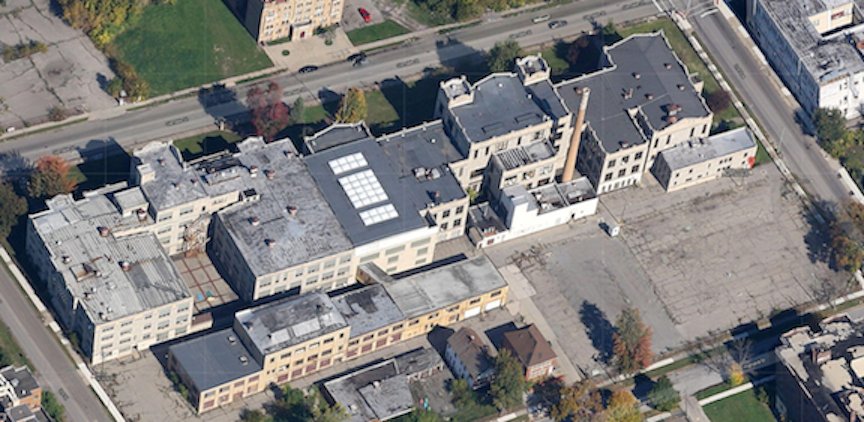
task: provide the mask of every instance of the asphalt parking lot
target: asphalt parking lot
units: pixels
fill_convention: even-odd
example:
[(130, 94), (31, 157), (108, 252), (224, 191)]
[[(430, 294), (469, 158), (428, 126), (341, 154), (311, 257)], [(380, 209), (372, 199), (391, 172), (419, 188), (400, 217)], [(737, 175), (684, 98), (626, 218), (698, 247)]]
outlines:
[(0, 98), (0, 126), (22, 128), (25, 121), (34, 124), (47, 120), (48, 109), (58, 106), (76, 112), (93, 111), (115, 106), (116, 102), (101, 89), (100, 81), (108, 81), (114, 76), (104, 55), (98, 51), (85, 34), (68, 26), (52, 12), (49, 0), (8, 0), (5, 6), (0, 6), (0, 44), (16, 45), (24, 41), (41, 41), (48, 46), (47, 52), (33, 54), (30, 59), (22, 58), (6, 63), (0, 60)]
[[(789, 190), (774, 166), (765, 165), (756, 169), (751, 177), (712, 181), (679, 192), (665, 193), (651, 176), (645, 176), (643, 186), (602, 196), (597, 215), (571, 224), (568, 229), (554, 229), (485, 250), (498, 267), (516, 263), (537, 291), (533, 299), (554, 331), (573, 364), (589, 373), (603, 371), (596, 360), (611, 348), (610, 330), (616, 316), (624, 307), (632, 306), (641, 310), (645, 320), (654, 329), (653, 350), (661, 352), (710, 333), (731, 328), (813, 299), (813, 285), (825, 279), (843, 284), (849, 275), (833, 272), (823, 263), (811, 259), (805, 238), (810, 230), (801, 210), (799, 201)], [(621, 221), (621, 235), (611, 239), (600, 227), (600, 222)]]

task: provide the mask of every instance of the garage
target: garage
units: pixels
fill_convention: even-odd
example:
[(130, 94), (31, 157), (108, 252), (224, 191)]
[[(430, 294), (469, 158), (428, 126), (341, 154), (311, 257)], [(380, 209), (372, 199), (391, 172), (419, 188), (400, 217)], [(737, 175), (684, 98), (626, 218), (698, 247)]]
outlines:
[(485, 312), (489, 312), (489, 311), (497, 308), (500, 307), (501, 303), (501, 299), (500, 299), (487, 303), (485, 307)]
[(469, 309), (464, 313), (464, 319), (470, 318), (476, 316), (480, 314), (481, 307), (477, 305), (477, 307)]

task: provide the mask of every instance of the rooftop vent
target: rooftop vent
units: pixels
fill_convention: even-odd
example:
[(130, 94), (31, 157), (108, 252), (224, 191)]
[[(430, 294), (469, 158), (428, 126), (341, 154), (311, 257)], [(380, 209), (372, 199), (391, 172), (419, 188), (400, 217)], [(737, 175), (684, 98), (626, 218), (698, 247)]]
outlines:
[(227, 339), (230, 344), (236, 344), (237, 340), (237, 338), (233, 335), (229, 335), (228, 334)]
[(621, 148), (624, 149), (629, 148), (629, 143), (626, 141), (621, 141), (620, 144)]
[(246, 365), (248, 362), (248, 358), (244, 355), (239, 357), (239, 361), (244, 365)]
[(62, 262), (65, 264), (67, 264), (71, 263), (71, 257), (67, 256), (63, 256), (62, 258)]
[(147, 216), (147, 214), (145, 210), (143, 209), (138, 209), (136, 212), (137, 216), (140, 222), (141, 221), (146, 220)]
[(191, 179), (191, 182), (193, 186), (197, 186), (198, 182), (198, 180), (196, 179)]
[(815, 347), (811, 349), (811, 354), (813, 362), (818, 365), (827, 361), (831, 359), (831, 350), (829, 349), (823, 350), (819, 348)]
[(176, 183), (172, 183), (172, 185), (175, 190), (179, 190), (180, 185), (179, 184), (179, 183), (174, 182)]
[(99, 233), (101, 237), (107, 237), (109, 236), (111, 232), (109, 228), (104, 226), (99, 228)]
[(624, 99), (628, 99), (632, 98), (633, 94), (633, 88), (628, 88), (623, 94)]
[(671, 69), (672, 67), (672, 63), (665, 63), (664, 66), (667, 70)]
[(157, 163), (163, 166), (165, 165), (165, 160), (162, 158), (158, 158), (157, 161)]
[(273, 170), (268, 169), (264, 171), (264, 173), (268, 180), (269, 179), (273, 179), (275, 176), (275, 171)]
[(257, 177), (258, 169), (258, 167), (253, 165), (254, 166), (250, 166), (249, 169), (250, 177), (255, 178)]
[(635, 79), (639, 79), (641, 78), (641, 74), (637, 72), (635, 72), (634, 71), (633, 76)]
[(682, 84), (678, 84), (677, 86), (679, 91), (684, 91), (686, 87)]
[(127, 272), (131, 270), (131, 264), (127, 261), (122, 261), (119, 263), (121, 268), (124, 272)]
[(275, 246), (276, 241), (273, 239), (267, 238), (264, 242), (266, 246), (271, 247)]
[(260, 219), (257, 217), (251, 217), (249, 220), (249, 221), (251, 225), (256, 227), (259, 226), (260, 222)]
[(576, 94), (581, 95), (583, 92), (583, 87), (579, 86), (573, 88), (576, 93)]
[(666, 107), (667, 115), (670, 116), (675, 116), (682, 108), (681, 106), (673, 103), (674, 104), (668, 104)]
[(652, 100), (654, 99), (654, 95), (652, 93), (648, 93), (645, 95), (646, 99), (651, 100)]
[(287, 209), (289, 215), (292, 216), (296, 216), (299, 210), (298, 207), (294, 206), (288, 206)]
[(672, 124), (676, 123), (678, 119), (676, 116), (668, 116), (666, 120), (667, 120), (667, 123)]

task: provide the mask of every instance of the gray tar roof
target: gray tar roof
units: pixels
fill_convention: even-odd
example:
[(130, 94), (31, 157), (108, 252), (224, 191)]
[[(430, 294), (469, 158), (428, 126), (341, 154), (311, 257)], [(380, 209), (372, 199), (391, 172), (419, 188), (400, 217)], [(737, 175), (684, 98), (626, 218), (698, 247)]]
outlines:
[(37, 418), (31, 410), (27, 404), (20, 404), (20, 405), (7, 409), (5, 413), (7, 414), (9, 422), (33, 422), (37, 421)]
[(410, 275), (399, 279), (394, 279), (382, 276), (380, 281), (403, 312), (407, 318), (412, 318), (459, 303), (469, 298), (484, 294), (506, 286), (506, 282), (490, 260), (485, 255)]
[(151, 142), (133, 153), (137, 164), (138, 171), (143, 174), (150, 173), (155, 173), (153, 180), (141, 184), (140, 188), (144, 193), (152, 206), (157, 210), (163, 210), (208, 197), (209, 194), (204, 184), (198, 182), (198, 177), (194, 167), (184, 162), (180, 153), (171, 142)]
[(755, 147), (756, 143), (751, 132), (745, 127), (724, 132), (702, 139), (695, 139), (681, 143), (672, 148), (665, 150), (660, 153), (672, 171), (687, 167)]
[[(488, 139), (542, 123), (549, 118), (547, 111), (540, 107), (537, 100), (529, 96), (530, 92), (522, 83), (518, 76), (513, 73), (497, 73), (489, 76), (473, 85), (474, 99), (472, 103), (456, 106), (451, 109), (452, 113), (456, 116), (458, 123), (471, 142), (481, 142)], [(551, 108), (550, 102), (546, 107)]]
[[(210, 174), (228, 173), (236, 175), (234, 179), (223, 183), (238, 184), (234, 188), (254, 200), (240, 202), (218, 212), (217, 217), (222, 221), (255, 276), (263, 276), (314, 260), (349, 250), (353, 246), (333, 211), (318, 189), (303, 160), (296, 155), (293, 145), (288, 139), (267, 144), (257, 138), (251, 138), (238, 145), (240, 152), (230, 159), (212, 164), (223, 169)], [(296, 214), (289, 213), (289, 207), (296, 207)]]
[(406, 319), (400, 309), (382, 286), (378, 284), (374, 284), (336, 296), (331, 299), (336, 308), (342, 315), (350, 326), (351, 337), (354, 338)]
[[(864, 71), (864, 63), (854, 44), (847, 41), (844, 36), (827, 37), (823, 38), (810, 21), (808, 17), (851, 2), (832, 0), (828, 1), (816, 0), (764, 0), (759, 2), (772, 19), (805, 67), (818, 83), (827, 82), (848, 73), (856, 73)], [(863, 1), (859, 0), (854, 0), (855, 8), (861, 9)]]
[[(615, 152), (622, 148), (623, 142), (631, 146), (648, 142), (628, 111), (638, 108), (655, 132), (667, 126), (666, 118), (668, 105), (674, 104), (682, 107), (677, 113), (677, 119), (707, 116), (710, 112), (691, 82), (686, 69), (669, 46), (663, 33), (659, 31), (652, 34), (635, 34), (611, 46), (604, 48), (609, 60), (614, 65), (557, 85), (557, 91), (571, 110), (578, 110), (582, 95), (575, 92), (578, 87), (591, 88), (585, 120), (596, 134), (607, 153)], [(633, 96), (625, 100), (624, 93), (632, 88)]]
[(330, 126), (311, 136), (304, 138), (305, 145), (309, 153), (319, 152), (333, 147), (349, 143), (366, 138), (372, 138), (371, 134), (364, 121), (356, 123), (337, 123)]
[[(114, 204), (104, 194), (88, 196), (77, 202), (69, 195), (61, 195), (47, 201), (48, 210), (29, 217), (50, 254), (52, 262), (57, 272), (61, 274), (69, 291), (78, 301), (93, 322), (109, 321), (135, 314), (191, 297), (188, 288), (154, 234), (144, 233), (119, 237), (100, 235), (100, 227), (115, 230), (149, 223), (140, 221), (134, 216), (123, 217)], [(122, 261), (130, 264), (130, 271), (124, 271), (121, 267)]]
[(252, 374), (262, 370), (261, 364), (257, 362), (232, 328), (228, 328), (193, 339), (183, 341), (169, 347), (169, 352), (179, 364), (199, 391), (203, 391)]
[[(439, 201), (446, 202), (463, 198), (467, 195), (450, 171), (449, 163), (465, 158), (455, 147), (444, 132), (443, 126), (440, 120), (379, 137), (378, 141), (400, 181), (412, 195), (419, 211), (433, 201), (435, 191), (439, 193)], [(427, 171), (422, 176), (418, 177), (420, 169)]]
[(8, 382), (15, 384), (15, 392), (19, 398), (24, 398), (30, 396), (32, 391), (40, 387), (39, 386), (28, 367), (24, 366), (17, 368), (13, 366), (8, 366), (0, 369), (0, 373)]
[(464, 327), (448, 338), (447, 343), (447, 347), (453, 350), (454, 353), (459, 359), (474, 379), (479, 379), (482, 374), (486, 373), (494, 368), (494, 364), (487, 353), (487, 348), (480, 336), (470, 328)]
[[(391, 166), (390, 160), (375, 139), (368, 138), (331, 148), (304, 158), (311, 174), (340, 223), (355, 246), (359, 246), (397, 234), (429, 226), (419, 211), (426, 208), (426, 202), (418, 203), (422, 194), (418, 191), (416, 179), (410, 181), (400, 178), (399, 172)], [(386, 197), (378, 201), (355, 208), (341, 182), (372, 171)], [(360, 213), (389, 205), (392, 205), (396, 213), (395, 217), (372, 224), (365, 225)], [(353, 156), (358, 153), (362, 154), (365, 162), (349, 168), (335, 175), (331, 162)]]
[(245, 331), (255, 347), (264, 356), (333, 332), (348, 326), (347, 322), (327, 295), (322, 293), (312, 293), (299, 296), (289, 297), (278, 301), (237, 312), (235, 316), (237, 323), (236, 327)]

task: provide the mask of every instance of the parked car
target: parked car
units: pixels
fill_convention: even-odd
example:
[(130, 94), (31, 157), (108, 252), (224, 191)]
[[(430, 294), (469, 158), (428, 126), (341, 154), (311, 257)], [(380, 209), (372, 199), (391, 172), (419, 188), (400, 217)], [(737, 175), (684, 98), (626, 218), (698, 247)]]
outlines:
[(365, 59), (366, 57), (365, 53), (361, 52), (353, 54), (347, 58), (348, 63), (349, 62), (356, 62), (356, 61), (361, 59)]
[(318, 70), (318, 67), (313, 65), (309, 65), (301, 68), (300, 68), (298, 72), (302, 74), (310, 73), (315, 71)]
[(546, 21), (550, 19), (550, 15), (549, 14), (545, 14), (545, 15), (538, 16), (532, 19), (533, 24), (534, 23), (538, 23)]
[(359, 8), (358, 10), (360, 14), (365, 22), (370, 22), (371, 20), (371, 16), (368, 11), (364, 8)]
[(354, 67), (358, 67), (368, 65), (369, 63), (368, 59), (367, 59), (364, 57), (362, 57), (355, 61), (353, 64)]
[(550, 29), (554, 29), (566, 26), (569, 23), (565, 20), (557, 20), (549, 23), (549, 27)]

